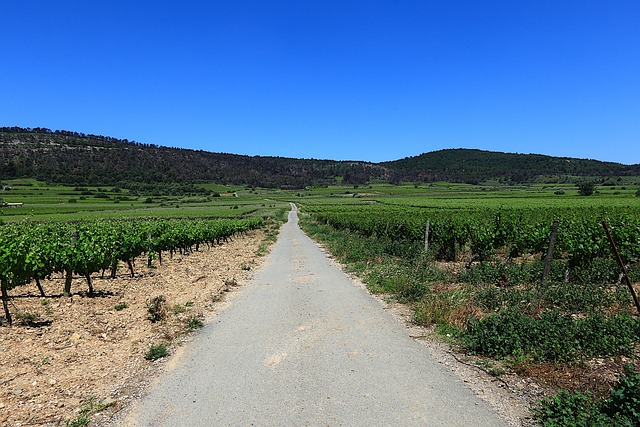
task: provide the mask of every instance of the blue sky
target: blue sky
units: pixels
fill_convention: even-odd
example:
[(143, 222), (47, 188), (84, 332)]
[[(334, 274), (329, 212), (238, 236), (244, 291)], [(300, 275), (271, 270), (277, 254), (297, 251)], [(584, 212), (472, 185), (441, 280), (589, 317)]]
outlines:
[(154, 144), (229, 153), (346, 160), (387, 161), (445, 148), (465, 148), (586, 158), (633, 164), (640, 163), (640, 1), (548, 1), (374, 0), (360, 1), (306, 0), (120, 1), (0, 0), (0, 52), (0, 126), (43, 127), (106, 135)]

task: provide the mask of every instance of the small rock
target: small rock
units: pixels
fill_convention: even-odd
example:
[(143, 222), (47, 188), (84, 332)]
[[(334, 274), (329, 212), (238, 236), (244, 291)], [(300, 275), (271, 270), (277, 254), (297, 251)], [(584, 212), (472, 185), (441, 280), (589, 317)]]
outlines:
[(80, 334), (76, 332), (76, 333), (73, 334), (70, 339), (73, 342), (75, 342), (79, 340), (80, 338)]
[(102, 404), (109, 406), (110, 406), (116, 403), (116, 401), (114, 399), (110, 398), (105, 398), (102, 402)]

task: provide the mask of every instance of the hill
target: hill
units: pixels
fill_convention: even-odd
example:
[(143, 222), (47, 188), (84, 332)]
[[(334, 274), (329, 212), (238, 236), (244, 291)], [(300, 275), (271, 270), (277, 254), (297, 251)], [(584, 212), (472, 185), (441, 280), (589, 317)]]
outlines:
[(95, 135), (87, 135), (75, 132), (50, 130), (41, 128), (29, 129), (0, 127), (0, 177), (4, 179), (28, 177), (46, 181), (77, 185), (118, 185), (126, 187), (141, 183), (149, 186), (167, 184), (188, 184), (200, 182), (212, 182), (265, 187), (300, 188), (309, 185), (335, 184), (338, 177), (346, 184), (363, 184), (373, 179), (390, 179), (388, 169), (371, 163), (322, 160), (295, 159), (276, 157), (249, 156), (165, 147)]
[(634, 165), (630, 166), (622, 164), (595, 160), (557, 157), (535, 154), (520, 154), (486, 151), (475, 149), (445, 149), (403, 159), (378, 164), (394, 171), (396, 179), (407, 181), (428, 181), (477, 182), (493, 179), (515, 182), (527, 182), (539, 177), (589, 176), (593, 177), (634, 176), (640, 175), (640, 165)]
[(376, 180), (386, 180), (391, 182), (422, 181), (478, 182), (495, 179), (505, 182), (526, 182), (542, 177), (588, 176), (593, 177), (640, 176), (640, 165), (631, 166), (594, 160), (554, 157), (535, 154), (516, 154), (467, 149), (447, 149), (377, 164), (359, 161), (343, 161), (250, 156), (165, 147), (102, 136), (39, 128), (2, 127), (0, 131), (0, 179), (33, 178), (44, 181), (76, 185), (114, 185), (152, 190), (158, 186), (192, 192), (194, 183), (205, 182), (263, 187), (296, 189), (311, 185), (329, 185), (338, 183), (360, 185)]

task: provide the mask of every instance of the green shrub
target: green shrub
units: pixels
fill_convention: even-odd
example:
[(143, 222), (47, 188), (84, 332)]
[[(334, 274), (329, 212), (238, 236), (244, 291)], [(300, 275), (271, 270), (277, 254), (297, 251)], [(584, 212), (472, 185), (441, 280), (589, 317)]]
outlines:
[(554, 396), (540, 402), (534, 413), (537, 420), (541, 426), (548, 427), (567, 427), (588, 426), (587, 422), (592, 418), (592, 414), (594, 403), (590, 394), (572, 393), (562, 390)]
[(127, 308), (128, 308), (128, 303), (123, 301), (119, 303), (113, 308), (117, 311), (121, 311)]
[(148, 351), (146, 352), (145, 357), (146, 360), (152, 361), (168, 356), (168, 344), (164, 343), (161, 343), (156, 345), (151, 345)]
[(619, 375), (616, 383), (613, 387), (610, 396), (603, 403), (601, 411), (609, 417), (629, 420), (629, 425), (640, 426), (640, 372), (636, 372), (631, 364), (626, 364), (623, 375)]
[(199, 329), (203, 327), (204, 323), (202, 319), (198, 316), (191, 316), (187, 322), (187, 330), (191, 331)]
[(552, 397), (540, 401), (534, 411), (534, 415), (539, 424), (544, 427), (585, 426), (604, 426), (631, 427), (640, 425), (640, 373), (635, 371), (632, 365), (628, 364), (614, 385), (609, 396), (600, 402), (595, 402), (590, 393), (570, 392), (562, 390)]
[(545, 312), (538, 318), (525, 315), (517, 308), (509, 308), (480, 320), (472, 319), (462, 334), (463, 341), (468, 350), (475, 353), (498, 358), (527, 356), (537, 361), (573, 362), (582, 358), (622, 355), (632, 355), (634, 346), (638, 343), (638, 334), (640, 330), (638, 321), (625, 314), (607, 316), (597, 313), (587, 315), (584, 319), (574, 318), (569, 314), (564, 314), (557, 310)]

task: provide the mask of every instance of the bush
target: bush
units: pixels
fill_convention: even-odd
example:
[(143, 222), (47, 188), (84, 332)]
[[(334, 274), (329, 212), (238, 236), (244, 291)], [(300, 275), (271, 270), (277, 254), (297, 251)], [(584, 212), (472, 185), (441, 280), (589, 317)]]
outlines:
[(570, 392), (561, 390), (553, 397), (541, 400), (534, 410), (534, 414), (540, 425), (545, 427), (578, 426), (616, 426), (621, 427), (626, 426), (630, 427), (640, 425), (640, 374), (634, 370), (632, 365), (628, 364), (612, 388), (609, 397), (600, 402), (595, 402), (590, 393)]
[(627, 315), (612, 315), (608, 317), (601, 314), (588, 314), (585, 319), (575, 318), (558, 310), (545, 312), (538, 318), (525, 315), (517, 308), (509, 308), (480, 320), (472, 319), (462, 335), (463, 341), (469, 351), (487, 356), (500, 358), (525, 356), (537, 361), (572, 362), (583, 358), (622, 355), (631, 355), (635, 344), (638, 342), (639, 322)]
[(631, 364), (626, 364), (623, 375), (619, 375), (616, 383), (613, 387), (610, 396), (603, 403), (601, 412), (614, 419), (624, 419), (629, 420), (629, 425), (640, 426), (640, 372), (636, 372)]
[(594, 183), (590, 182), (583, 182), (575, 185), (578, 187), (578, 194), (582, 196), (589, 196), (593, 194), (595, 190), (595, 186)]
[(198, 316), (193, 316), (191, 317), (190, 317), (187, 323), (187, 330), (191, 331), (199, 329), (203, 327), (204, 327), (204, 323), (202, 319)]
[(168, 344), (164, 343), (161, 343), (156, 345), (152, 345), (145, 355), (146, 360), (152, 361), (168, 356)]
[(147, 303), (148, 319), (154, 323), (163, 320), (167, 317), (166, 300), (162, 294), (158, 296), (154, 297), (151, 301)]
[(588, 421), (592, 416), (592, 408), (594, 404), (590, 394), (572, 393), (562, 390), (558, 394), (550, 398), (541, 401), (534, 412), (536, 418), (541, 426), (548, 427), (563, 427), (586, 426)]

